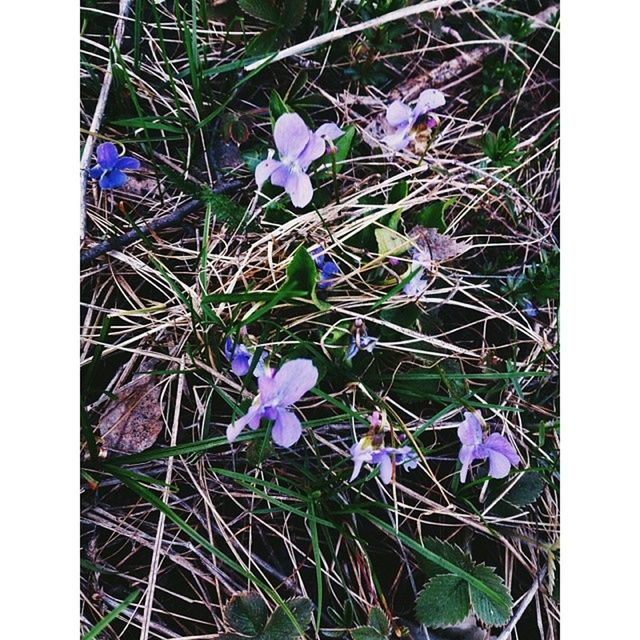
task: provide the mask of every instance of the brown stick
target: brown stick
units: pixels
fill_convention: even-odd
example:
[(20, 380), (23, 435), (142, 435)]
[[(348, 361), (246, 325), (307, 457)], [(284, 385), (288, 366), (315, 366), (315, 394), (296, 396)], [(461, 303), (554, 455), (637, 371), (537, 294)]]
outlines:
[[(499, 45), (482, 45), (441, 64), (433, 69), (419, 76), (412, 78), (398, 86), (391, 94), (392, 99), (403, 99), (408, 100), (426, 88), (442, 86), (459, 76), (469, 68), (478, 65), (493, 52), (499, 49)], [(553, 5), (531, 18), (533, 22), (532, 29), (538, 29), (546, 26), (559, 9), (559, 5)]]

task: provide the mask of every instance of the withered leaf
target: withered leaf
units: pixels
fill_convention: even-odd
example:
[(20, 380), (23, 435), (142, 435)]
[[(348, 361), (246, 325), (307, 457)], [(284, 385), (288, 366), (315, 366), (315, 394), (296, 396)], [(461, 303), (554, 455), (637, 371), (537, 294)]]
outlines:
[(470, 247), (466, 242), (460, 242), (448, 236), (441, 234), (434, 228), (429, 228), (417, 226), (412, 229), (410, 235), (420, 250), (427, 253), (433, 262), (440, 262), (450, 260), (456, 257)]
[(157, 379), (152, 376), (146, 375), (139, 377), (132, 382), (121, 387), (116, 393), (117, 398), (110, 401), (99, 421), (99, 429), (103, 439), (104, 445), (109, 450), (122, 453), (138, 453), (153, 445), (163, 427), (163, 423), (161, 407), (160, 390)]

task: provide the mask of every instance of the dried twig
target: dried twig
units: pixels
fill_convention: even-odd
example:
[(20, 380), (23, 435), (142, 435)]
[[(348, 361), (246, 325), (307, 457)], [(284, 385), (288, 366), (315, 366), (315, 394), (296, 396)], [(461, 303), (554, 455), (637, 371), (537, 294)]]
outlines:
[[(190, 213), (202, 206), (202, 201), (198, 199), (191, 199), (171, 213), (159, 217), (151, 221), (143, 223), (137, 229), (133, 229), (121, 235), (99, 243), (87, 250), (81, 252), (80, 261), (81, 267), (87, 266), (97, 258), (111, 251), (120, 249), (133, 243), (143, 235), (147, 235), (151, 232), (156, 232), (174, 226), (179, 223)], [(217, 193), (222, 193), (236, 188), (241, 182), (235, 180), (223, 184), (212, 190)]]
[[(95, 135), (100, 127), (105, 110), (113, 76), (111, 59), (109, 59), (98, 100), (84, 148), (81, 160), (80, 181), (80, 240), (83, 241), (86, 233), (86, 219), (87, 215), (85, 198), (87, 182), (87, 171), (92, 155), (95, 142)], [(119, 49), (124, 35), (125, 19), (131, 7), (132, 0), (120, 0), (119, 15), (114, 30), (115, 47)]]
[(384, 15), (353, 26), (341, 28), (321, 35), (301, 43), (285, 48), (272, 58), (268, 56), (245, 66), (245, 71), (251, 71), (265, 64), (279, 61), (292, 56), (301, 54), (317, 47), (342, 38), (349, 35), (380, 26), (386, 23), (402, 19), (428, 11), (433, 11), (440, 8), (447, 7), (460, 0), (433, 0), (390, 12)]
[[(470, 51), (465, 52), (425, 73), (419, 76), (412, 78), (401, 84), (390, 95), (395, 99), (410, 99), (426, 88), (442, 86), (459, 76), (471, 67), (478, 65), (488, 56), (498, 49), (500, 45), (480, 45)], [(538, 29), (545, 26), (556, 14), (559, 9), (557, 4), (532, 17), (532, 29)]]

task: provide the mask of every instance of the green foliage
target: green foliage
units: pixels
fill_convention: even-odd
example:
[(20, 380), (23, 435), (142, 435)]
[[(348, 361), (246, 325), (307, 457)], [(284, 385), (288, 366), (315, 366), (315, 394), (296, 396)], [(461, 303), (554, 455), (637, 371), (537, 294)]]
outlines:
[(238, 0), (238, 5), (244, 12), (253, 17), (265, 22), (290, 29), (297, 27), (301, 23), (306, 11), (306, 0)]
[(290, 264), (287, 269), (287, 280), (282, 290), (293, 289), (309, 296), (317, 307), (322, 310), (326, 310), (330, 305), (318, 299), (316, 291), (316, 285), (318, 277), (318, 270), (313, 260), (304, 245), (300, 245), (296, 251)]
[[(525, 67), (516, 59), (510, 57), (504, 60), (502, 53), (490, 56), (483, 62), (482, 81), (482, 97), (483, 101), (494, 101), (499, 95), (511, 94), (518, 90), (522, 85), (526, 71)], [(526, 58), (526, 51), (520, 52), (522, 58)]]
[(540, 496), (545, 486), (545, 481), (543, 477), (539, 472), (531, 471), (522, 474), (514, 486), (504, 495), (503, 499), (513, 505), (519, 507), (524, 507), (534, 503)]
[(353, 142), (356, 130), (355, 126), (349, 125), (344, 131), (343, 135), (333, 142), (336, 146), (335, 159), (336, 165), (338, 166), (345, 161), (348, 156), (350, 150)]
[(444, 214), (449, 207), (456, 202), (455, 198), (444, 201), (438, 201), (430, 203), (418, 213), (416, 221), (417, 224), (428, 228), (435, 228), (442, 234), (446, 228), (446, 223), (444, 219)]
[(276, 90), (274, 89), (271, 93), (269, 104), (269, 110), (272, 127), (275, 127), (275, 123), (280, 116), (290, 111), (284, 101)]
[(557, 301), (559, 297), (559, 282), (560, 262), (559, 251), (547, 252), (543, 250), (540, 254), (540, 262), (525, 267), (523, 273), (517, 276), (507, 276), (506, 284), (502, 289), (502, 293), (508, 297), (514, 302), (520, 302), (525, 298), (532, 300), (540, 304), (545, 304), (549, 299)]
[(485, 590), (481, 590), (471, 582), (448, 572), (435, 563), (422, 561), (425, 572), (431, 578), (419, 595), (416, 604), (416, 613), (418, 621), (428, 626), (437, 627), (453, 625), (466, 617), (471, 607), (478, 617), (486, 623), (495, 626), (504, 624), (509, 617), (513, 604), (511, 596), (500, 577), (496, 575), (493, 568), (474, 563), (470, 556), (457, 546), (435, 539), (424, 540), (424, 547), (470, 574), (500, 598), (489, 598)]
[(241, 224), (246, 211), (230, 198), (223, 194), (216, 193), (207, 187), (204, 187), (199, 195), (200, 199), (206, 204), (210, 204), (214, 215), (218, 223), (224, 223), (236, 228)]
[(389, 637), (389, 622), (384, 612), (378, 607), (373, 607), (369, 613), (367, 625), (351, 630), (351, 635), (353, 640), (383, 640)]
[(466, 617), (470, 608), (470, 597), (467, 582), (450, 574), (434, 576), (420, 593), (416, 605), (416, 616), (421, 623), (432, 627), (442, 627), (455, 625)]
[(270, 617), (267, 607), (260, 595), (254, 592), (234, 594), (224, 610), (223, 615), (225, 623), (229, 628), (228, 632), (217, 636), (217, 640), (233, 640), (240, 638), (259, 640), (293, 640), (301, 636), (310, 624), (313, 605), (309, 599), (304, 597), (294, 598), (285, 603), (288, 611), (280, 604)]
[(487, 625), (498, 626), (504, 625), (507, 621), (510, 615), (513, 604), (510, 594), (500, 577), (496, 575), (493, 568), (482, 565), (477, 565), (473, 567), (472, 574), (495, 592), (500, 593), (506, 601), (504, 605), (499, 604), (495, 601), (491, 600), (481, 591), (469, 585), (469, 593), (472, 606), (476, 616)]
[(520, 162), (522, 154), (514, 149), (520, 141), (506, 128), (501, 126), (496, 133), (489, 131), (483, 136), (481, 144), (484, 154), (490, 159), (492, 164), (497, 167), (504, 166), (514, 167)]

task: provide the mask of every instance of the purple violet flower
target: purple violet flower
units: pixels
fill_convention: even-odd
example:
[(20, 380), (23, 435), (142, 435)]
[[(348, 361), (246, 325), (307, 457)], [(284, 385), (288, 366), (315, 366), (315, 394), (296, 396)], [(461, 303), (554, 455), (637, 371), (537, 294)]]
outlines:
[[(235, 343), (231, 337), (227, 337), (224, 344), (224, 352), (226, 357), (231, 363), (231, 368), (234, 373), (241, 377), (245, 375), (249, 372), (250, 366), (253, 358), (253, 354), (243, 343)], [(268, 353), (263, 350), (255, 367), (253, 373), (254, 376), (258, 377), (264, 373), (265, 367), (265, 363)]]
[(384, 142), (397, 152), (404, 149), (420, 134), (421, 130), (425, 128), (429, 131), (436, 127), (437, 122), (433, 117), (427, 116), (426, 120), (422, 117), (445, 104), (446, 100), (444, 96), (440, 91), (433, 89), (422, 91), (413, 109), (398, 99), (388, 106), (386, 114), (386, 120), (395, 130), (392, 134), (385, 136)]
[(227, 436), (229, 443), (233, 443), (247, 424), (253, 430), (258, 428), (262, 418), (274, 421), (272, 437), (276, 444), (283, 447), (290, 447), (298, 441), (302, 432), (302, 427), (299, 419), (289, 408), (317, 383), (318, 371), (310, 359), (295, 359), (285, 362), (279, 370), (267, 369), (258, 379), (258, 385), (259, 391), (246, 415), (230, 424), (227, 429)]
[(126, 169), (139, 169), (141, 163), (136, 159), (129, 156), (119, 156), (116, 146), (112, 142), (107, 142), (99, 145), (96, 150), (96, 156), (98, 164), (88, 170), (91, 178), (98, 179), (101, 189), (115, 189), (123, 186), (129, 177), (122, 171)]
[(290, 196), (293, 205), (298, 208), (305, 207), (312, 200), (313, 188), (307, 170), (312, 162), (324, 155), (327, 141), (331, 142), (344, 133), (335, 123), (328, 123), (321, 126), (314, 133), (310, 130), (300, 116), (294, 113), (285, 113), (279, 117), (275, 124), (274, 131), (275, 144), (278, 151), (279, 160), (274, 159), (275, 152), (270, 148), (267, 158), (258, 164), (255, 170), (255, 178), (259, 189), (269, 177), (273, 185), (283, 187)]
[(461, 482), (465, 482), (468, 470), (473, 460), (484, 460), (489, 458), (489, 476), (498, 479), (506, 477), (510, 471), (511, 465), (518, 466), (520, 462), (520, 458), (513, 447), (504, 436), (496, 433), (487, 436), (483, 434), (484, 421), (478, 412), (464, 412), (465, 420), (459, 425), (457, 433), (462, 444), (459, 454), (459, 459), (462, 464), (460, 475)]
[[(351, 447), (350, 452), (354, 465), (353, 472), (349, 481), (351, 482), (356, 479), (359, 474), (364, 463), (370, 463), (375, 465), (379, 468), (380, 478), (384, 484), (389, 484), (392, 478), (394, 457), (396, 465), (404, 465), (404, 468), (415, 468), (417, 462), (413, 464), (414, 457), (417, 458), (417, 454), (409, 446), (405, 446), (398, 448), (380, 446), (376, 449), (371, 435), (367, 435)], [(407, 466), (409, 462), (413, 466)]]
[(321, 289), (330, 288), (333, 284), (333, 280), (341, 271), (337, 264), (332, 260), (326, 258), (321, 248), (318, 248), (310, 252), (319, 271), (320, 278), (318, 282), (317, 287)]

